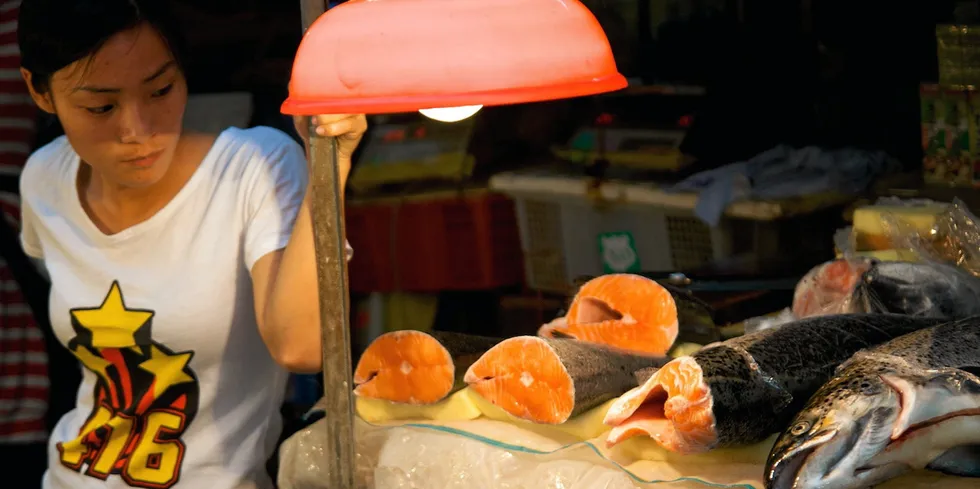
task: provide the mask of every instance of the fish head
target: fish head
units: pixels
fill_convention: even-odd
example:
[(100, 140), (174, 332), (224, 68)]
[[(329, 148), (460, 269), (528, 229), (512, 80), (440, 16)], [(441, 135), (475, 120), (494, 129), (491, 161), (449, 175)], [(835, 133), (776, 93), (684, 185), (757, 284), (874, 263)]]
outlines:
[(881, 313), (896, 313), (914, 316), (929, 317), (946, 315), (957, 297), (958, 277), (947, 267), (931, 263), (889, 262), (876, 262), (864, 273), (855, 290), (854, 296), (856, 312)]
[(795, 418), (787, 430), (778, 437), (766, 464), (765, 483), (766, 489), (851, 489), (866, 488), (893, 477), (906, 469), (889, 465), (873, 467), (868, 463), (889, 444), (900, 410), (900, 400), (894, 391), (875, 375), (849, 377), (845, 374), (828, 383), (815, 395)]

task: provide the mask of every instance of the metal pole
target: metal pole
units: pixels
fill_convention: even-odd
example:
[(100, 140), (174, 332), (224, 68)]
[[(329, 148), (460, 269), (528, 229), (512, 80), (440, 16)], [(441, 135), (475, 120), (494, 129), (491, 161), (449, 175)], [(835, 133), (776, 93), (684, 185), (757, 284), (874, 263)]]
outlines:
[[(336, 137), (318, 137), (311, 124), (309, 145), (312, 217), (319, 295), (321, 339), (326, 437), (327, 443), (324, 447), (323, 461), (326, 477), (321, 486), (332, 489), (355, 489), (355, 468), (354, 413), (352, 395), (352, 367), (349, 326), (349, 302), (342, 187), (339, 173)], [(327, 0), (301, 0), (302, 16), (304, 32), (328, 7)]]

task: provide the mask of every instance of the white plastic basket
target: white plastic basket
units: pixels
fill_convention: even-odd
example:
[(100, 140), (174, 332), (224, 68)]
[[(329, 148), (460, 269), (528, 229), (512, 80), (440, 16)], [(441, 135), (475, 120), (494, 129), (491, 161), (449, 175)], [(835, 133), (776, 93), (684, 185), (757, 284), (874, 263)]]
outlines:
[(693, 203), (689, 196), (667, 195), (655, 188), (623, 183), (605, 184), (599, 191), (600, 198), (590, 197), (586, 180), (581, 178), (505, 173), (494, 176), (489, 183), (492, 189), (511, 196), (515, 201), (525, 263), (527, 284), (531, 289), (566, 292), (575, 278), (584, 275), (598, 275), (612, 270), (606, 269), (600, 251), (599, 236), (611, 233), (629, 233), (632, 237), (632, 247), (643, 271), (670, 272), (696, 269), (732, 256), (733, 245), (731, 220), (723, 219), (719, 227), (711, 228), (693, 215)]

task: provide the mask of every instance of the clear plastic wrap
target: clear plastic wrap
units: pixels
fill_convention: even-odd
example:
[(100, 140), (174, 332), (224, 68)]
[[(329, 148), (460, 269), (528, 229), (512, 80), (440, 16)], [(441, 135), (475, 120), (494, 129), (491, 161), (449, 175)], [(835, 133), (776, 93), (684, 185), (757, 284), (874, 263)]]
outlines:
[[(763, 489), (762, 476), (770, 442), (738, 450), (722, 449), (710, 453), (686, 456), (651, 448), (652, 443), (625, 443), (608, 450), (600, 440), (571, 440), (546, 427), (481, 418), (476, 420), (453, 422), (408, 422), (374, 426), (357, 418), (355, 426), (357, 442), (356, 473), (358, 489), (709, 489)], [(322, 420), (313, 423), (289, 438), (280, 449), (279, 489), (324, 489), (321, 462), (324, 456), (325, 430)], [(975, 481), (942, 476), (935, 473), (921, 473), (892, 480), (879, 489), (965, 489), (974, 487)]]
[(900, 199), (896, 197), (881, 197), (873, 205), (856, 208), (854, 212), (851, 239), (854, 251), (861, 253), (869, 253), (904, 251), (909, 240), (930, 240), (934, 232), (934, 227), (937, 217), (948, 210), (950, 205), (926, 199)]
[(871, 267), (871, 259), (859, 257), (849, 257), (823, 263), (810, 270), (797, 284), (791, 309), (794, 317), (799, 319), (818, 316), (847, 313), (853, 310), (851, 303), (854, 289), (862, 274)]
[[(843, 257), (816, 266), (801, 279), (796, 288), (790, 315), (784, 313), (747, 321), (746, 332), (782, 325), (792, 319), (852, 312), (874, 312), (855, 295), (855, 289), (863, 274), (870, 269), (875, 261), (902, 261), (952, 265), (980, 278), (980, 225), (962, 201), (957, 199), (950, 205), (922, 199), (900, 199), (893, 197), (883, 197), (872, 206), (855, 211), (855, 227), (838, 230), (834, 237), (835, 247)], [(878, 304), (891, 312), (914, 313), (913, 309), (904, 310), (897, 304)]]
[(980, 277), (980, 226), (976, 217), (960, 199), (954, 199), (953, 203), (936, 217), (929, 233), (922, 233), (906, 220), (893, 215), (882, 214), (882, 227), (895, 249), (909, 253), (918, 261), (933, 261), (953, 265), (965, 270), (975, 276)]

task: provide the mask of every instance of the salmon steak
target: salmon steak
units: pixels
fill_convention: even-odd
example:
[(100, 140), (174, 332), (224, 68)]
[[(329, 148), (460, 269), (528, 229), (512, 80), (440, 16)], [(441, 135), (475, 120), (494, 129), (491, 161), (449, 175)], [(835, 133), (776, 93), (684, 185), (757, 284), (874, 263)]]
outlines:
[(940, 324), (942, 318), (922, 318), (889, 314), (845, 314), (808, 318), (707, 346), (689, 356), (677, 358), (660, 368), (637, 373), (640, 385), (621, 396), (608, 410), (604, 422), (612, 428), (606, 442), (612, 446), (634, 436), (648, 436), (666, 449), (681, 453), (700, 453), (716, 448), (746, 445), (760, 442), (782, 430), (808, 399), (833, 375), (836, 368), (859, 350), (877, 345), (909, 333)]
[(370, 344), (359, 359), (353, 378), (355, 386), (354, 394), (360, 397), (414, 405), (425, 405), (437, 403), (465, 386), (462, 375), (477, 359), (500, 341), (499, 339), (446, 332), (425, 332), (410, 330), (384, 333)]
[(547, 324), (539, 330), (538, 335), (547, 338), (572, 338), (582, 341), (604, 345), (633, 353), (659, 356), (667, 354), (678, 336), (678, 311), (673, 297), (668, 290), (653, 280), (635, 274), (610, 274), (591, 279), (583, 285), (573, 299), (565, 318)]
[(646, 355), (635, 355), (600, 345), (569, 339), (554, 339), (531, 336), (521, 336), (502, 341), (488, 351), (468, 368), (464, 380), (475, 393), (515, 417), (540, 424), (559, 424), (619, 396), (637, 385), (634, 372), (665, 364), (666, 358)]

